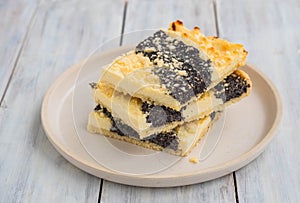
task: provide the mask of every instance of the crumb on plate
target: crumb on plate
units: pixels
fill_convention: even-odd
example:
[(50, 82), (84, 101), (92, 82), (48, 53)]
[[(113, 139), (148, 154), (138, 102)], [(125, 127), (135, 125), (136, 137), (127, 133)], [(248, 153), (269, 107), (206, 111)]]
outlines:
[(190, 162), (195, 164), (199, 162), (199, 160), (195, 157), (191, 157), (189, 160)]

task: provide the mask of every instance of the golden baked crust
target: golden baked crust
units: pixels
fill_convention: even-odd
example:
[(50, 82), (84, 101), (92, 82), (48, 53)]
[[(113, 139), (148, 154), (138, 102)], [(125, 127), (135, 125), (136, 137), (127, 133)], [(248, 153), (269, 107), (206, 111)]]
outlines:
[[(212, 61), (216, 67), (222, 68), (230, 66), (234, 63), (236, 67), (239, 67), (245, 65), (246, 58), (248, 54), (243, 45), (230, 42), (226, 40), (213, 36), (205, 36), (198, 27), (194, 27), (194, 29), (190, 30), (183, 26), (183, 23), (178, 20), (171, 23), (168, 31), (170, 34), (173, 33), (179, 34), (183, 38), (191, 40), (197, 45), (199, 46), (201, 50), (205, 52), (205, 53)], [(149, 59), (141, 54), (134, 54), (134, 52), (129, 52), (123, 56), (118, 58), (111, 64), (110, 69), (117, 70), (125, 76), (135, 70), (141, 68), (146, 67), (153, 66), (153, 64)]]
[(245, 65), (245, 61), (248, 53), (244, 48), (243, 45), (239, 44), (232, 43), (226, 40), (211, 36), (206, 37), (201, 31), (199, 27), (194, 27), (194, 29), (190, 30), (185, 27), (181, 21), (177, 20), (177, 21), (170, 23), (169, 32), (181, 33), (180, 34), (182, 38), (187, 38), (193, 41), (200, 46), (200, 47), (212, 61), (216, 67), (223, 68), (229, 66), (233, 63), (236, 63), (236, 66), (241, 66)]

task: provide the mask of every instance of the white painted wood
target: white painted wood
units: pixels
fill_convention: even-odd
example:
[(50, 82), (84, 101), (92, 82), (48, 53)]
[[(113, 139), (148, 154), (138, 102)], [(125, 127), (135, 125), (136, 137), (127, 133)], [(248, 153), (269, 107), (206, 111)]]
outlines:
[[(137, 39), (141, 40), (152, 34), (156, 30), (162, 28), (168, 29), (170, 23), (177, 20), (181, 20), (185, 26), (191, 29), (196, 26), (201, 28), (202, 32), (203, 32), (207, 35), (211, 35), (216, 36), (216, 31), (215, 20), (212, 0), (199, 1), (191, 0), (186, 1), (176, 0), (153, 1), (145, 0), (141, 1), (137, 0), (130, 0), (128, 4), (127, 11), (124, 33), (123, 45), (131, 45), (136, 43)], [(145, 34), (135, 33), (135, 31), (142, 31), (148, 30), (149, 34)], [(137, 37), (127, 37), (126, 33), (132, 33), (133, 31)]]
[(0, 3), (0, 12), (1, 16), (0, 21), (0, 59), (1, 63), (0, 70), (0, 100), (4, 92), (8, 82), (11, 75), (23, 43), (31, 19), (38, 5), (38, 1), (32, 1), (28, 0), (24, 1), (18, 1), (8, 1)]
[(211, 181), (200, 184), (197, 184), (188, 186), (168, 188), (146, 188), (129, 186), (118, 184), (112, 182), (106, 181), (103, 184), (102, 195), (101, 202), (111, 202), (116, 203), (127, 202), (134, 203), (141, 202), (145, 203), (162, 202), (182, 202), (186, 203), (205, 202), (236, 202), (233, 193), (234, 189), (234, 185), (233, 180), (231, 176), (226, 176), (221, 178)]
[(299, 157), (300, 135), (299, 121), (300, 109), (299, 103), (300, 97), (299, 85), (300, 77), (300, 43), (299, 39), (300, 33), (299, 27), (300, 17), (300, 2), (295, 0), (283, 1), (241, 1), (237, 0), (225, 1), (217, 1), (220, 29), (220, 36), (228, 38), (234, 41), (238, 41), (244, 44), (249, 52), (248, 62), (254, 64), (267, 74), (277, 87), (281, 95), (282, 99), (284, 112), (280, 128), (274, 140), (263, 155), (246, 167), (236, 172), (239, 202), (299, 202), (300, 198), (300, 161)]
[(213, 0), (196, 1), (198, 0), (189, 0), (185, 1), (179, 0), (166, 0), (162, 1), (156, 0), (129, 0), (125, 26), (125, 32), (131, 32), (137, 30), (147, 29), (151, 29), (168, 28), (170, 22), (177, 20), (181, 20), (185, 26), (191, 29), (195, 26), (197, 26), (201, 29), (204, 34), (209, 35), (216, 35), (214, 11), (213, 10)]
[[(171, 0), (167, 1), (153, 0), (149, 1), (129, 0), (128, 5), (125, 26), (125, 33), (138, 30), (161, 28), (167, 28), (170, 22), (178, 19), (182, 20), (187, 27), (192, 28), (195, 26), (199, 26), (206, 35), (216, 35), (215, 22), (212, 1), (191, 1), (193, 0), (183, 1), (179, 0), (175, 1)], [(102, 191), (101, 202), (235, 202), (234, 183), (232, 174), (206, 183), (183, 187), (169, 188), (159, 188), (155, 189), (147, 188), (141, 188), (116, 184), (108, 181), (104, 181)], [(128, 43), (124, 37), (124, 44)]]
[(82, 1), (46, 1), (41, 3), (32, 21), (32, 25), (29, 29), (28, 36), (25, 40), (24, 47), (17, 64), (15, 72), (5, 97), (5, 108), (0, 108), (0, 202), (97, 202), (100, 185), (100, 179), (81, 171), (69, 163), (56, 152), (47, 139), (40, 124), (40, 108), (43, 97), (49, 86), (60, 73), (71, 65), (88, 56), (89, 52), (105, 40), (119, 34), (121, 29), (123, 5), (123, 1), (100, 1), (96, 0)]

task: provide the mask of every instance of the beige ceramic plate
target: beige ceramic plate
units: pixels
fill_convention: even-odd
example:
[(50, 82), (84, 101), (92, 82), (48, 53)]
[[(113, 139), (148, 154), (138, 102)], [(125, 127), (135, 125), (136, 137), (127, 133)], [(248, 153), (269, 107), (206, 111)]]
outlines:
[[(79, 168), (93, 175), (112, 181), (120, 183), (139, 186), (160, 187), (177, 186), (197, 183), (213, 179), (230, 173), (244, 166), (253, 160), (261, 153), (273, 138), (275, 129), (278, 125), (281, 115), (282, 108), (279, 96), (271, 82), (260, 72), (252, 66), (248, 65), (242, 68), (249, 74), (253, 82), (253, 89), (251, 95), (247, 98), (238, 103), (233, 105), (226, 109), (226, 115), (221, 118), (219, 122), (224, 122), (224, 127), (219, 141), (210, 156), (197, 164), (190, 163), (189, 158), (198, 154), (201, 142), (190, 156), (181, 159), (171, 166), (159, 172), (147, 175), (135, 175), (116, 171), (103, 166), (99, 160), (95, 161), (95, 158), (90, 156), (89, 147), (96, 147), (87, 145), (83, 147), (81, 138), (77, 134), (74, 127), (72, 108), (72, 104), (73, 92), (79, 71), (82, 64), (77, 64), (69, 69), (61, 75), (49, 89), (44, 99), (41, 115), (44, 128), (49, 139), (54, 146), (66, 159)], [(98, 54), (89, 59), (89, 65), (94, 66), (100, 65), (98, 62), (100, 58), (102, 63), (108, 63), (114, 58), (122, 53), (126, 52), (129, 48), (121, 48), (113, 51), (102, 54)], [(110, 157), (111, 161), (121, 161), (118, 156)], [(83, 100), (92, 100), (91, 96), (86, 98), (84, 95)], [(82, 71), (81, 75), (89, 74)], [(99, 73), (94, 73), (98, 77)]]

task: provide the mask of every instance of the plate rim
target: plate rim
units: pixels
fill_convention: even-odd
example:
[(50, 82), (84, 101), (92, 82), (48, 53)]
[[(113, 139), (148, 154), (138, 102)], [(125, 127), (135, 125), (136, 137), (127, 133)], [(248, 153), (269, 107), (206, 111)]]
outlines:
[[(260, 155), (272, 140), (274, 138), (275, 132), (279, 125), (282, 115), (282, 100), (276, 87), (267, 76), (254, 66), (247, 63), (242, 67), (248, 67), (257, 73), (267, 84), (275, 98), (276, 115), (274, 121), (262, 140), (253, 147), (247, 152), (242, 154), (236, 158), (219, 165), (202, 170), (190, 172), (186, 172), (182, 174), (174, 174), (170, 175), (166, 174), (135, 175), (120, 173), (108, 169), (98, 164), (94, 164), (89, 162), (84, 159), (77, 157), (69, 151), (65, 149), (64, 145), (60, 141), (55, 139), (54, 133), (47, 124), (48, 114), (46, 110), (48, 107), (48, 102), (50, 97), (57, 86), (63, 79), (74, 72), (78, 71), (78, 67), (87, 59), (85, 59), (80, 62), (71, 66), (61, 74), (55, 80), (47, 91), (44, 97), (41, 108), (41, 120), (43, 128), (47, 137), (51, 143), (60, 154), (71, 163), (82, 170), (97, 177), (112, 181), (129, 185), (153, 187), (165, 187), (185, 185), (194, 184), (214, 179), (228, 174), (248, 164)], [(170, 181), (166, 184), (163, 180), (189, 179), (193, 177), (195, 178), (185, 184), (186, 181)], [(116, 49), (100, 53), (102, 54), (108, 54), (115, 51), (125, 49), (128, 47), (121, 47)], [(211, 178), (203, 178), (203, 176), (207, 176), (210, 174), (216, 174)], [(133, 179), (136, 180), (133, 184), (129, 181)], [(120, 179), (120, 176), (124, 177), (125, 179)]]

